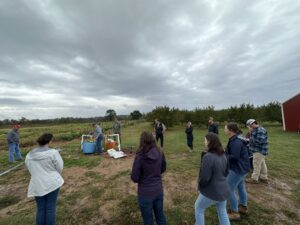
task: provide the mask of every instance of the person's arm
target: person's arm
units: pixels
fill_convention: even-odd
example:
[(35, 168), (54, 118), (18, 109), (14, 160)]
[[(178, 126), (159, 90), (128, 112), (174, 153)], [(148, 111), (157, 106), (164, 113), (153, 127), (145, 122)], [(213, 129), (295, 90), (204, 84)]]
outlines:
[(210, 157), (207, 155), (206, 154), (203, 158), (201, 165), (201, 167), (199, 175), (200, 179), (199, 180), (199, 187), (206, 187), (210, 182), (213, 174), (212, 163), (213, 163), (211, 157)]
[(141, 173), (141, 165), (140, 160), (138, 156), (136, 156), (134, 160), (134, 162), (132, 167), (131, 180), (136, 183), (138, 183), (140, 179)]
[(166, 165), (167, 167), (166, 162), (166, 161), (164, 153), (162, 153), (162, 162), (161, 173), (164, 173), (166, 170)]
[(63, 167), (64, 164), (61, 156), (57, 150), (53, 150), (54, 152), (53, 160), (52, 161), (56, 170), (60, 173), (62, 173)]
[(215, 124), (215, 133), (218, 134), (219, 134), (218, 126)]
[(230, 146), (230, 153), (228, 150), (226, 153), (228, 157), (229, 160), (234, 161), (238, 161), (240, 158), (241, 148), (242, 150), (244, 143), (243, 145), (242, 140), (235, 140), (231, 142), (229, 148)]

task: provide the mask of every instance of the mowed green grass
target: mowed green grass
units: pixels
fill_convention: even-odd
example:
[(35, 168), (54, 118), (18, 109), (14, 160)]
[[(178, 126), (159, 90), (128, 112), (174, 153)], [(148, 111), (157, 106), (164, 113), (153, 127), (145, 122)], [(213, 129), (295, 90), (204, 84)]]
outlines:
[[(62, 187), (58, 202), (57, 213), (57, 225), (97, 224), (118, 225), (134, 225), (142, 224), (139, 210), (136, 201), (136, 195), (131, 191), (123, 190), (130, 187), (130, 165), (111, 177), (106, 177), (91, 170), (102, 163), (101, 159), (91, 156), (86, 156), (81, 153), (80, 146), (80, 138), (76, 137), (72, 140), (65, 141), (61, 140), (52, 144), (64, 150), (61, 152), (66, 168), (81, 168), (86, 171), (81, 179), (84, 185), (70, 192)], [(165, 146), (163, 150), (167, 160), (167, 172), (163, 175), (165, 194), (165, 212), (169, 225), (189, 225), (194, 224), (194, 203), (198, 195), (196, 187), (196, 182), (199, 170), (200, 151), (203, 150), (203, 140), (207, 130), (194, 128), (194, 153), (187, 152), (184, 128), (178, 126), (167, 130), (165, 137)], [(271, 180), (277, 179), (292, 186), (289, 201), (299, 208), (300, 204), (300, 193), (299, 189), (300, 165), (299, 155), (300, 143), (300, 135), (291, 133), (284, 133), (281, 127), (267, 127), (270, 141), (270, 154), (267, 158), (267, 163)], [(241, 221), (232, 224), (250, 225), (293, 224), (299, 224), (300, 220), (291, 208), (282, 213), (290, 220), (283, 223), (275, 218), (275, 212), (267, 201), (259, 203), (249, 200), (250, 215), (242, 217)], [(0, 224), (14, 225), (19, 224), (25, 225), (34, 224), (35, 210), (34, 202), (21, 203), (12, 211), (0, 218)], [(141, 131), (146, 130), (153, 131), (150, 123), (135, 123), (122, 129), (122, 147), (137, 147)], [(24, 167), (0, 178), (0, 185), (15, 186), (22, 184), (26, 189), (29, 175)], [(0, 210), (13, 205), (21, 200), (15, 196), (13, 192), (0, 197)], [(218, 221), (215, 207), (211, 207), (206, 212), (206, 224), (218, 225)], [(54, 126), (59, 135), (60, 128), (66, 133), (68, 128), (72, 127), (73, 131), (88, 129), (87, 124), (66, 125)], [(1, 148), (0, 155), (0, 163), (5, 167), (10, 166), (6, 163), (7, 157), (7, 150)], [(220, 129), (220, 137), (225, 147), (228, 139), (225, 135), (221, 126)], [(27, 137), (37, 135), (36, 128), (29, 128), (26, 131)], [(24, 155), (34, 146), (29, 146), (22, 149)], [(100, 210), (103, 205), (109, 205), (105, 212)], [(104, 213), (109, 213), (109, 217), (103, 220)], [(42, 133), (43, 128), (37, 128)], [(30, 129), (32, 129), (32, 135), (30, 135)]]

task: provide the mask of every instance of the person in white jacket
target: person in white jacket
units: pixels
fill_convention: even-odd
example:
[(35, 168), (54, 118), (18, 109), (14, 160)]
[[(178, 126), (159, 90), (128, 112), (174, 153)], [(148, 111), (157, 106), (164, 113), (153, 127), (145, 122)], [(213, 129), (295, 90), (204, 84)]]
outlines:
[(37, 207), (36, 220), (36, 225), (55, 225), (56, 217), (56, 204), (59, 191), (60, 187), (63, 185), (64, 181), (61, 175), (63, 168), (63, 161), (59, 153), (56, 149), (51, 149), (48, 145), (51, 141), (53, 139), (53, 135), (49, 133), (46, 133), (38, 138), (37, 142), (39, 146), (35, 148), (26, 155), (25, 163), (31, 175), (31, 177), (28, 189), (28, 197), (35, 197)]

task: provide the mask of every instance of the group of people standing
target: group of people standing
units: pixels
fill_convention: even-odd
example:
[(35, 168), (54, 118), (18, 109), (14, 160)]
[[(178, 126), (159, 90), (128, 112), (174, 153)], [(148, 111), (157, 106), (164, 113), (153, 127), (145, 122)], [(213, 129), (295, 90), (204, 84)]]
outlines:
[[(214, 123), (213, 118), (209, 118), (209, 132), (205, 135), (204, 144), (206, 151), (202, 156), (198, 179), (198, 187), (199, 195), (195, 203), (195, 225), (205, 225), (205, 209), (212, 205), (216, 205), (220, 225), (226, 225), (230, 224), (230, 220), (239, 220), (242, 214), (248, 214), (247, 199), (247, 194), (245, 181), (256, 184), (260, 181), (265, 183), (268, 181), (267, 172), (267, 168), (264, 160), (268, 152), (268, 139), (266, 130), (262, 127), (254, 119), (250, 119), (245, 123), (249, 129), (250, 135), (249, 139), (242, 137), (241, 131), (236, 123), (228, 123), (224, 128), (224, 132), (229, 138), (225, 149), (224, 149), (218, 136), (218, 126)], [(166, 225), (167, 221), (163, 211), (163, 191), (161, 174), (165, 172), (166, 168), (166, 162), (164, 154), (161, 149), (157, 145), (153, 135), (148, 132), (142, 132), (140, 139), (140, 143), (132, 168), (131, 179), (138, 184), (138, 202), (143, 220), (144, 225), (153, 225), (153, 211), (158, 225)], [(191, 150), (193, 149), (193, 139), (191, 122), (188, 122), (186, 127), (187, 143)], [(253, 173), (250, 179), (245, 179), (251, 168), (248, 147), (253, 153)], [(155, 128), (161, 126), (159, 120), (155, 120)], [(226, 205), (228, 199), (230, 210), (226, 211)]]
[[(249, 154), (247, 144), (253, 153), (253, 172), (251, 178), (246, 180), (247, 182), (255, 184), (262, 182), (267, 183), (268, 181), (265, 157), (268, 153), (268, 139), (266, 130), (262, 127), (253, 119), (249, 119), (246, 124), (250, 132), (250, 138), (248, 139), (241, 136), (241, 132), (236, 123), (229, 123), (223, 128), (229, 138), (226, 148), (224, 149), (218, 136), (218, 128), (211, 118), (210, 123), (209, 131), (217, 131), (216, 133), (208, 132), (204, 138), (204, 145), (206, 149), (201, 161), (198, 179), (198, 187), (199, 195), (195, 202), (195, 215), (196, 225), (201, 225), (205, 224), (205, 209), (212, 205), (216, 205), (220, 225), (226, 225), (230, 224), (230, 220), (236, 220), (240, 219), (240, 214), (248, 214), (247, 201), (247, 194), (245, 183), (245, 179), (250, 170)], [(167, 165), (165, 156), (162, 150), (157, 144), (158, 139), (163, 148), (163, 134), (166, 128), (159, 120), (155, 120), (155, 136), (150, 132), (142, 132), (140, 136), (139, 144), (133, 164), (131, 176), (132, 181), (138, 184), (137, 198), (144, 225), (153, 225), (153, 211), (158, 225), (166, 225), (167, 221), (163, 209), (163, 187), (161, 174), (165, 172)], [(59, 191), (64, 182), (61, 175), (63, 168), (63, 161), (58, 150), (48, 147), (54, 136), (49, 133), (45, 133), (37, 139), (38, 146), (29, 152), (26, 156), (25, 163), (31, 175), (28, 191), (28, 197), (35, 197), (37, 207), (36, 220), (37, 225), (47, 224), (54, 225), (56, 216), (56, 203)], [(18, 130), (21, 126), (15, 126), (9, 133), (7, 137), (9, 145), (9, 159), (13, 161), (15, 152), (17, 160), (22, 158), (18, 146), (19, 141)], [(93, 124), (95, 131), (95, 135), (103, 134), (100, 126)], [(192, 127), (189, 121), (186, 130), (188, 136), (192, 133)], [(192, 138), (188, 138), (188, 144), (193, 150)], [(229, 200), (230, 211), (226, 212), (226, 201)]]

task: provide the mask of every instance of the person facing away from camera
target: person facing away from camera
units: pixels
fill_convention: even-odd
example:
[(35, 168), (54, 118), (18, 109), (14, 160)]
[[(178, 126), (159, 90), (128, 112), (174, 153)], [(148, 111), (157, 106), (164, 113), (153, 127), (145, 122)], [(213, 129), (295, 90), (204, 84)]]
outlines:
[(53, 135), (49, 133), (45, 133), (38, 138), (37, 142), (38, 146), (29, 152), (26, 157), (25, 162), (26, 166), (30, 173), (31, 177), (28, 189), (27, 197), (35, 197), (36, 204), (37, 208), (36, 217), (36, 225), (55, 225), (56, 221), (56, 204), (59, 191), (61, 186), (63, 185), (64, 181), (61, 175), (63, 168), (63, 161), (58, 151), (55, 149), (49, 147), (49, 143), (53, 140)]
[[(250, 170), (250, 163), (249, 159), (248, 150), (246, 144), (239, 136), (241, 132), (239, 128), (236, 123), (229, 123), (224, 127), (225, 135), (226, 133), (229, 137), (228, 143), (225, 151), (230, 165), (229, 169), (229, 173), (227, 177), (227, 181), (230, 189), (231, 194), (229, 199), (230, 207), (230, 211), (228, 214), (230, 220), (240, 220), (240, 213), (244, 214), (248, 214), (247, 203), (247, 193), (245, 185), (245, 178)], [(237, 199), (236, 194), (236, 190), (238, 193), (239, 199)]]
[(157, 225), (165, 225), (167, 224), (165, 216), (163, 210), (163, 198), (164, 200), (162, 178), (161, 174), (165, 172), (166, 168), (166, 162), (164, 154), (161, 150), (157, 145), (154, 137), (151, 132), (145, 131), (141, 133), (139, 146), (133, 163), (131, 177), (132, 181), (138, 184), (138, 189), (137, 193), (138, 197), (138, 203), (141, 213), (143, 220), (144, 225), (153, 225), (153, 211), (154, 213)]
[(230, 193), (227, 181), (227, 176), (229, 171), (229, 167), (227, 159), (224, 153), (225, 153), (221, 143), (217, 135), (213, 133), (209, 133), (205, 135), (204, 144), (207, 149), (207, 153), (203, 156), (200, 167), (198, 182), (198, 187), (199, 195), (195, 203), (195, 215), (196, 221), (195, 225), (205, 225), (205, 210), (212, 205), (215, 205), (217, 209), (217, 212), (220, 225), (228, 225), (230, 224), (228, 216), (226, 209), (226, 199), (229, 199)]

